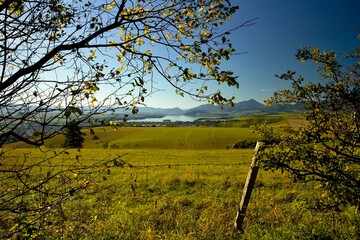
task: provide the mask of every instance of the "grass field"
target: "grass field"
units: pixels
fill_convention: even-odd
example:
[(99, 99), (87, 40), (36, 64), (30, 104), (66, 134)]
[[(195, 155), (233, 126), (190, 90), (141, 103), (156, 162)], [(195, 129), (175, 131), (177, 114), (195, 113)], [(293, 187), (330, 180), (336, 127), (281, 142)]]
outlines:
[[(83, 131), (85, 135), (84, 149), (100, 149), (107, 145), (107, 148), (120, 149), (207, 149), (224, 149), (229, 145), (239, 140), (251, 140), (255, 141), (259, 139), (259, 136), (251, 132), (251, 128), (227, 127), (120, 127), (116, 129), (109, 127), (103, 127), (99, 128), (94, 128), (95, 135), (91, 135), (89, 130), (85, 129)], [(46, 141), (45, 146), (49, 148), (60, 148), (64, 141), (63, 135), (59, 135)], [(9, 147), (20, 148), (31, 147), (23, 143), (15, 143), (9, 145)]]
[[(26, 148), (22, 145), (12, 144), (3, 149), (2, 169), (14, 163), (24, 166), (36, 162), (40, 162), (32, 173), (40, 179), (50, 170), (55, 172), (70, 166), (91, 165), (113, 159), (122, 160), (121, 165), (94, 172), (89, 175), (81, 175), (81, 171), (68, 172), (65, 179), (75, 185), (90, 182), (86, 187), (55, 207), (36, 227), (41, 230), (37, 232), (38, 239), (231, 239), (357, 239), (360, 226), (360, 217), (352, 207), (341, 212), (311, 210), (307, 206), (315, 202), (313, 197), (317, 190), (315, 185), (294, 183), (281, 173), (260, 171), (258, 176), (245, 221), (245, 230), (242, 234), (232, 228), (248, 170), (253, 153), (253, 149), (224, 149), (228, 145), (239, 140), (255, 140), (259, 138), (244, 124), (255, 121), (250, 119), (242, 119), (235, 122), (236, 127), (146, 128), (119, 128), (117, 132), (110, 128), (94, 130), (98, 139), (93, 139), (94, 135), (87, 134), (84, 148), (79, 151), (75, 149), (64, 150), (57, 147), (62, 141), (61, 135), (49, 141), (42, 150), (46, 152), (46, 158), (38, 149)], [(2, 215), (0, 233), (17, 221), (11, 215)], [(1, 184), (2, 197), (14, 187), (14, 182), (5, 181), (6, 176), (2, 173)], [(273, 124), (286, 127), (289, 122), (282, 118)], [(39, 201), (37, 195), (29, 196), (35, 201)], [(54, 178), (56, 187), (61, 180)], [(107, 141), (108, 149), (102, 148)]]
[[(94, 149), (95, 148), (104, 148), (104, 143), (108, 148), (119, 149), (195, 149), (223, 149), (236, 142), (242, 140), (255, 141), (261, 139), (258, 135), (252, 132), (251, 126), (258, 123), (265, 121), (269, 124), (280, 129), (285, 130), (294, 127), (300, 127), (306, 123), (299, 114), (289, 114), (286, 113), (282, 114), (250, 117), (248, 116), (236, 118), (229, 120), (223, 120), (218, 123), (218, 127), (203, 127), (200, 122), (198, 127), (134, 127), (123, 125), (116, 128), (110, 127), (101, 127), (93, 128), (95, 133), (93, 136), (87, 128), (83, 130), (85, 139), (84, 148)], [(64, 142), (64, 138), (61, 134), (55, 137), (46, 141), (44, 145), (48, 148), (60, 148)], [(23, 148), (32, 147), (24, 143), (17, 143), (9, 144), (9, 147), (18, 148)]]

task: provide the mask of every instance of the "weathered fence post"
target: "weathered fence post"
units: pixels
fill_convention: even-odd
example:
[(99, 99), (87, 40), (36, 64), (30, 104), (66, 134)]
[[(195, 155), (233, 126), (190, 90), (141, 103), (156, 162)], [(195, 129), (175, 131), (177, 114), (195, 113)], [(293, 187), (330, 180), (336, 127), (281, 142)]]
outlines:
[(255, 152), (253, 156), (248, 174), (245, 184), (242, 197), (239, 206), (234, 225), (235, 229), (238, 229), (239, 231), (243, 231), (243, 224), (246, 212), (246, 210), (250, 200), (251, 194), (255, 184), (255, 182), (259, 168), (257, 164), (257, 154), (259, 150), (264, 144), (263, 142), (257, 142), (255, 149)]

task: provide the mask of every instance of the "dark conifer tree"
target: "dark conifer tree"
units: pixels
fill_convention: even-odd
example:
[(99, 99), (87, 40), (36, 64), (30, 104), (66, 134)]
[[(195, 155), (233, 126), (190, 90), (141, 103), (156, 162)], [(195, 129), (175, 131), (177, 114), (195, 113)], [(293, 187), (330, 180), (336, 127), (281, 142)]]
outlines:
[(83, 147), (84, 137), (85, 134), (81, 132), (81, 129), (78, 123), (73, 121), (69, 123), (68, 122), (66, 129), (65, 133), (64, 131), (65, 140), (64, 147), (75, 148), (81, 148)]

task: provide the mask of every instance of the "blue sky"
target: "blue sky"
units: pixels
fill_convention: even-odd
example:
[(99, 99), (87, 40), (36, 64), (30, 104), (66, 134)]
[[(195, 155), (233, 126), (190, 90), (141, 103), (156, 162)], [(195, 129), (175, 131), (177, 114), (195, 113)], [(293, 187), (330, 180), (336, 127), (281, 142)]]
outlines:
[[(309, 45), (326, 51), (333, 50), (339, 54), (344, 53), (357, 47), (360, 42), (356, 37), (360, 32), (360, 0), (232, 0), (233, 5), (239, 5), (239, 10), (229, 21), (224, 30), (229, 29), (249, 19), (258, 18), (255, 25), (240, 29), (231, 36), (232, 43), (238, 52), (248, 52), (245, 54), (237, 55), (223, 65), (223, 69), (232, 70), (237, 75), (240, 85), (239, 89), (225, 87), (220, 89), (227, 96), (236, 96), (235, 102), (247, 100), (252, 98), (260, 102), (272, 95), (274, 91), (289, 87), (289, 83), (280, 80), (274, 76), (292, 69), (310, 81), (316, 81), (317, 77), (315, 66), (310, 64), (301, 64), (296, 61), (294, 55), (298, 48)], [(145, 103), (149, 106), (166, 108), (175, 107), (186, 109), (206, 103), (195, 101), (186, 96), (182, 97), (178, 96), (170, 86), (161, 86), (165, 91), (158, 92), (146, 99)]]

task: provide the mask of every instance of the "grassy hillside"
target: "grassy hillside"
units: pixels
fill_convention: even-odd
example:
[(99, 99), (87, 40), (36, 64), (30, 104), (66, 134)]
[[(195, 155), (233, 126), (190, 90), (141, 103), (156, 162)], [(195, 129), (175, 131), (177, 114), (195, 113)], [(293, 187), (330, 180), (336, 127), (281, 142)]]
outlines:
[[(240, 140), (255, 140), (259, 137), (248, 127), (265, 119), (273, 125), (284, 130), (290, 127), (302, 127), (306, 122), (292, 115), (284, 115), (245, 117), (220, 122), (221, 127), (119, 127), (116, 131), (109, 127), (95, 129), (95, 135), (91, 135), (89, 130), (84, 130), (86, 141), (83, 149), (64, 149), (60, 147), (64, 140), (61, 135), (47, 141), (41, 150), (18, 143), (10, 144), (3, 148), (0, 169), (4, 170), (0, 178), (1, 201), (17, 191), (23, 191), (22, 184), (13, 179), (12, 170), (19, 168), (24, 168), (24, 180), (35, 185), (51, 173), (55, 177), (41, 189), (60, 190), (66, 192), (79, 186), (86, 186), (60, 204), (55, 206), (45, 219), (34, 226), (38, 239), (199, 239), (357, 239), (360, 228), (360, 217), (352, 207), (341, 212), (329, 211), (317, 211), (307, 207), (315, 204), (314, 196), (318, 188), (313, 182), (306, 185), (294, 183), (285, 175), (278, 172), (267, 172), (260, 170), (252, 196), (245, 221), (245, 233), (234, 231), (233, 224), (253, 153), (253, 149), (225, 149), (226, 146)], [(10, 228), (16, 229), (20, 216), (1, 212), (0, 225), (0, 236)], [(23, 197), (21, 201), (34, 203), (37, 208), (50, 199), (36, 192)], [(22, 222), (31, 221), (24, 214), (20, 217)], [(94, 164), (98, 166), (95, 170), (85, 168)], [(26, 167), (34, 163), (38, 165), (30, 170)], [(115, 166), (115, 162), (122, 163)], [(63, 170), (63, 174), (56, 175)]]
[[(117, 132), (113, 133), (114, 137), (113, 139), (108, 139), (108, 143), (110, 147), (124, 149), (142, 148), (161, 149), (223, 149), (230, 144), (242, 139), (249, 139), (254, 140), (259, 138), (254, 134), (252, 134), (250, 129), (240, 128), (226, 128), (200, 127), (196, 128), (188, 127), (177, 127), (173, 128), (159, 127), (154, 128), (120, 128)], [(104, 131), (98, 130), (97, 129), (96, 134), (99, 138), (98, 140), (92, 142), (91, 140), (87, 141), (85, 147), (102, 147), (103, 144), (109, 131), (114, 131), (108, 129)]]
[[(227, 146), (239, 140), (256, 140), (260, 137), (252, 133), (250, 128), (237, 128), (215, 127), (120, 127), (115, 130), (111, 127), (103, 127), (101, 128), (94, 128), (95, 135), (91, 135), (89, 129), (84, 129), (85, 137), (84, 148), (95, 149), (109, 148), (118, 149), (203, 149), (223, 149)], [(62, 134), (46, 141), (45, 146), (49, 148), (57, 148), (62, 146), (65, 140)], [(32, 147), (24, 143), (19, 142), (7, 145), (16, 148), (21, 148)]]
[[(302, 127), (306, 120), (302, 120), (300, 115), (284, 113), (284, 114), (257, 116), (249, 116), (223, 120), (211, 120), (217, 122), (217, 127), (206, 127), (204, 122), (198, 122), (199, 127), (137, 127), (121, 126), (115, 129), (111, 127), (103, 127), (93, 128), (95, 135), (91, 135), (89, 129), (82, 129), (85, 136), (84, 148), (99, 149), (106, 147), (116, 149), (195, 149), (223, 149), (236, 142), (244, 140), (255, 141), (260, 139), (258, 135), (252, 133), (251, 126), (265, 121), (272, 126), (285, 130), (294, 127)], [(45, 142), (45, 146), (49, 148), (54, 148), (61, 147), (65, 141), (63, 135), (59, 135)], [(16, 147), (32, 147), (22, 143), (14, 143), (9, 146)]]

